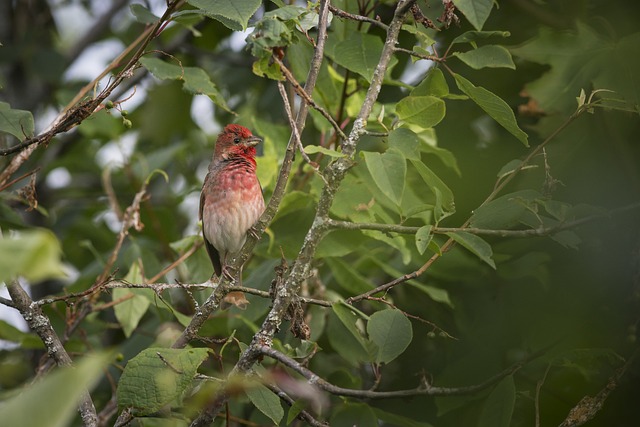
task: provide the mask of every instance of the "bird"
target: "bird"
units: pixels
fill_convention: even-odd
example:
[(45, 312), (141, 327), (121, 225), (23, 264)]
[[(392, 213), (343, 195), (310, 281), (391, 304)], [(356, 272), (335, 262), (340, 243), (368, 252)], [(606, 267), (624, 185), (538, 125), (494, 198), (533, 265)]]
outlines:
[[(247, 234), (265, 210), (265, 204), (261, 186), (256, 173), (256, 145), (263, 140), (254, 135), (246, 127), (236, 124), (228, 124), (217, 138), (212, 158), (208, 168), (208, 172), (204, 180), (200, 198), (199, 217), (202, 222), (202, 229), (205, 247), (214, 269), (214, 276), (224, 275), (238, 284), (242, 284), (242, 266), (234, 272), (227, 263), (240, 251), (245, 242)], [(241, 308), (248, 303), (242, 292), (231, 292), (225, 296), (225, 301)]]

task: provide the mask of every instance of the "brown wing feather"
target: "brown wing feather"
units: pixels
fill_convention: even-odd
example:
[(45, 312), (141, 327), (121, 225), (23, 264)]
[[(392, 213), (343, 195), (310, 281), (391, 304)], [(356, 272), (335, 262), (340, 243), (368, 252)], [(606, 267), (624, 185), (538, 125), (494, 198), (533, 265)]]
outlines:
[[(221, 275), (222, 269), (219, 252), (208, 240), (204, 232), (204, 224), (202, 233), (206, 249), (212, 264), (216, 275), (219, 276)], [(201, 221), (203, 218), (204, 198), (204, 191), (202, 191), (200, 199), (199, 218)]]

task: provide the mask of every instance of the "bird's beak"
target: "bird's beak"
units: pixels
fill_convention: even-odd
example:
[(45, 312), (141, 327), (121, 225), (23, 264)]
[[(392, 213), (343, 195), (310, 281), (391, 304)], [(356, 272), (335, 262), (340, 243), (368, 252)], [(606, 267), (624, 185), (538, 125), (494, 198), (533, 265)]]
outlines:
[(260, 137), (254, 136), (252, 134), (252, 136), (248, 138), (245, 140), (245, 144), (249, 146), (255, 146), (263, 141), (262, 140)]

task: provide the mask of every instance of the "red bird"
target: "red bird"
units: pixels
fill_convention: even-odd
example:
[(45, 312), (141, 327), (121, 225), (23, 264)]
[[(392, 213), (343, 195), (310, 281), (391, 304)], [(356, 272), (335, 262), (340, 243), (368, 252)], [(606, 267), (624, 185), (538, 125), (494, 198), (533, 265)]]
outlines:
[[(242, 267), (233, 275), (226, 263), (239, 252), (246, 240), (246, 233), (257, 222), (265, 207), (261, 186), (256, 175), (256, 145), (263, 140), (255, 136), (246, 128), (235, 123), (226, 126), (217, 139), (212, 159), (202, 189), (200, 201), (200, 218), (203, 223), (203, 233), (205, 245), (217, 276), (223, 274), (241, 285)], [(232, 292), (224, 299), (239, 306), (246, 301), (243, 294)]]

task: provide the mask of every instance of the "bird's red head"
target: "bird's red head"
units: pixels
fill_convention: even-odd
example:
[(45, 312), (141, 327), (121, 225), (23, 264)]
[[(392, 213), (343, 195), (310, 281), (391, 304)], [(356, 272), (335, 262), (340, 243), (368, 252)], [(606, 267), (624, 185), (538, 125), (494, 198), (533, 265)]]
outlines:
[(237, 124), (228, 124), (218, 136), (214, 152), (214, 158), (223, 159), (225, 160), (236, 157), (242, 157), (254, 161), (256, 153), (255, 145), (261, 142), (261, 138), (254, 136), (249, 129)]

